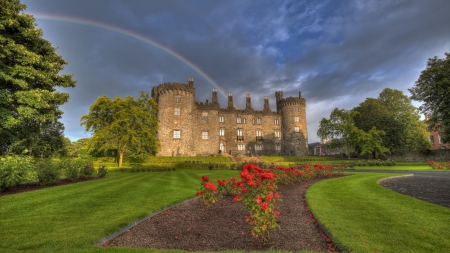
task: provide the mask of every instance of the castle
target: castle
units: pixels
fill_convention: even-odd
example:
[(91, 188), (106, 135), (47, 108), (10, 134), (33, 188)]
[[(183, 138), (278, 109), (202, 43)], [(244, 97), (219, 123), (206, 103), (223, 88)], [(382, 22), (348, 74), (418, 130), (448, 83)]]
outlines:
[(264, 100), (264, 107), (262, 111), (252, 109), (250, 93), (246, 97), (246, 107), (243, 111), (234, 107), (232, 94), (228, 94), (228, 105), (226, 109), (220, 108), (217, 95), (217, 90), (213, 89), (211, 103), (207, 99), (205, 103), (195, 101), (195, 90), (193, 78), (189, 78), (188, 84), (172, 83), (165, 83), (153, 87), (152, 96), (159, 105), (158, 117), (159, 121), (158, 137), (161, 147), (157, 155), (164, 156), (184, 156), (207, 155), (226, 153), (233, 155), (272, 155), (295, 156), (308, 154), (308, 145), (306, 115), (306, 100), (301, 97), (301, 91), (297, 97), (283, 98), (283, 91), (275, 91), (276, 103), (276, 112), (270, 109), (268, 96)]

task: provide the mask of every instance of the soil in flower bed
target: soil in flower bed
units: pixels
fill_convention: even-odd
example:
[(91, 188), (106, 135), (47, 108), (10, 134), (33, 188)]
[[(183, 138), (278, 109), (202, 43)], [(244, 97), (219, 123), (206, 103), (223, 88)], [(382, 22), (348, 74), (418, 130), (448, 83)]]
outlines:
[(37, 182), (32, 182), (24, 183), (14, 186), (9, 187), (0, 192), (0, 196), (8, 195), (13, 194), (31, 191), (51, 187), (58, 186), (75, 183), (87, 181), (91, 180), (102, 179), (99, 177), (90, 177), (88, 178), (81, 178), (74, 181), (71, 180), (67, 178), (63, 179), (61, 179), (58, 183), (50, 185), (41, 185)]
[(268, 241), (262, 242), (258, 239), (252, 238), (250, 225), (243, 220), (246, 213), (243, 209), (243, 202), (233, 203), (233, 196), (226, 196), (205, 211), (201, 198), (197, 198), (179, 205), (148, 219), (110, 241), (104, 244), (111, 246), (136, 247), (163, 249), (178, 249), (190, 251), (210, 251), (233, 250), (259, 251), (268, 249), (291, 251), (311, 250), (320, 251), (338, 251), (334, 245), (317, 223), (307, 207), (304, 195), (309, 186), (324, 179), (315, 179), (282, 187), (279, 192), (284, 202), (279, 202), (280, 212), (278, 219), (281, 230), (272, 230)]

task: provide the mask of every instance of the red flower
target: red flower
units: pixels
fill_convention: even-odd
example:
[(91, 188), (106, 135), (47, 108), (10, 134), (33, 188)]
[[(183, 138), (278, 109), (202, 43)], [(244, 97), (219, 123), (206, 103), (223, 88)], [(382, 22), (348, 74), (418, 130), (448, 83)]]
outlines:
[(277, 194), (276, 192), (274, 195), (275, 198), (278, 198), (279, 196), (278, 192)]
[(245, 187), (241, 189), (241, 192), (245, 193), (246, 191), (247, 193), (247, 187), (246, 189)]
[(216, 191), (217, 189), (216, 185), (212, 184), (214, 183), (208, 182), (207, 182), (204, 187), (206, 188), (204, 189), (209, 189), (213, 191)]
[(218, 184), (222, 186), (223, 186), (228, 182), (225, 180), (219, 180), (221, 179), (217, 180)]
[(238, 197), (237, 195), (234, 199), (234, 202), (238, 202), (241, 198), (242, 197), (238, 195)]
[(201, 180), (203, 181), (201, 182), (209, 182), (209, 178), (206, 176), (202, 176)]
[(269, 195), (266, 196), (266, 200), (268, 200), (268, 201), (272, 199), (273, 196), (269, 194)]
[(198, 192), (196, 192), (196, 196), (199, 196), (204, 194), (204, 192), (202, 191)]
[(252, 181), (248, 181), (247, 184), (247, 185), (251, 186), (255, 188), (256, 187), (256, 183)]
[(264, 209), (264, 211), (268, 208), (268, 204), (266, 202), (262, 202), (264, 203), (261, 203), (261, 207), (263, 211)]
[(259, 204), (263, 201), (262, 200), (261, 197), (257, 197), (256, 199), (256, 203)]
[(268, 186), (268, 190), (271, 191), (273, 191), (273, 186)]

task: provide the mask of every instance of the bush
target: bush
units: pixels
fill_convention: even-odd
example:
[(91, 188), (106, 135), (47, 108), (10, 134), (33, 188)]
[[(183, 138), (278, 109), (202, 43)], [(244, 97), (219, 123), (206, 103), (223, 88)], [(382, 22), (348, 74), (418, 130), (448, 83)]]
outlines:
[(36, 175), (33, 169), (33, 159), (30, 157), (11, 156), (7, 156), (0, 159), (0, 191), (11, 186), (14, 186), (24, 182), (32, 180), (36, 178)]
[(60, 177), (61, 173), (60, 164), (57, 162), (52, 161), (49, 159), (40, 159), (39, 161), (38, 159), (35, 165), (35, 169), (37, 176), (38, 181), (40, 185), (49, 185), (58, 183), (60, 181)]
[(108, 168), (106, 166), (102, 165), (101, 164), (97, 170), (97, 175), (100, 177), (106, 177), (106, 176), (108, 172)]
[(82, 158), (79, 163), (80, 165), (80, 174), (77, 176), (80, 178), (86, 178), (92, 176), (95, 170), (94, 167), (92, 160), (88, 158)]

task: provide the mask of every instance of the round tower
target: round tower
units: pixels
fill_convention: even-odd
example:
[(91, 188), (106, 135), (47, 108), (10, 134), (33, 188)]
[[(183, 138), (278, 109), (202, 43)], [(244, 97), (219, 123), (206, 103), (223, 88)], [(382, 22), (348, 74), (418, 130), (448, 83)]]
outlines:
[(281, 113), (282, 129), (282, 155), (293, 156), (308, 155), (308, 138), (306, 116), (306, 99), (301, 97), (301, 93), (300, 91), (298, 97), (293, 97), (283, 98), (283, 92), (278, 90), (275, 94), (276, 98), (277, 111)]
[(188, 84), (181, 84), (176, 82), (172, 83), (166, 83), (153, 87), (152, 92), (152, 96), (158, 104), (159, 107), (158, 114), (159, 123), (158, 128), (158, 138), (161, 144), (161, 149), (157, 154), (161, 156), (189, 156), (194, 149), (193, 144), (193, 120), (192, 116), (195, 108), (195, 89), (193, 81), (193, 78), (189, 78)]

